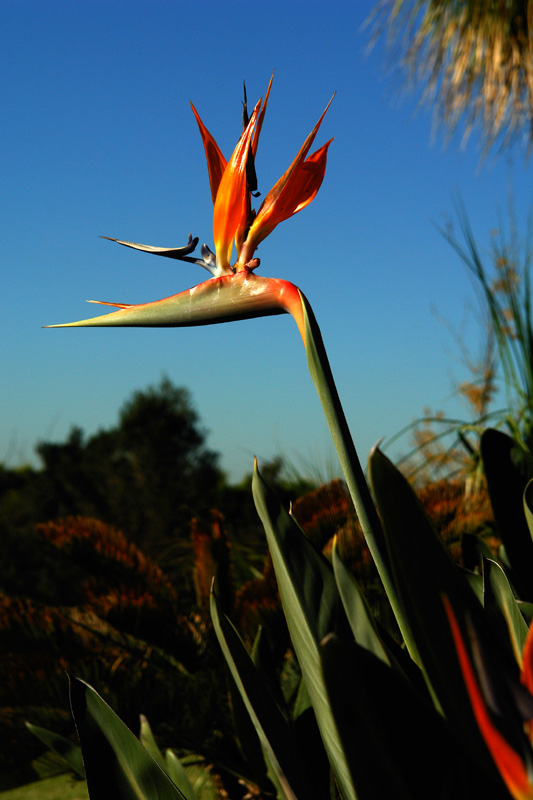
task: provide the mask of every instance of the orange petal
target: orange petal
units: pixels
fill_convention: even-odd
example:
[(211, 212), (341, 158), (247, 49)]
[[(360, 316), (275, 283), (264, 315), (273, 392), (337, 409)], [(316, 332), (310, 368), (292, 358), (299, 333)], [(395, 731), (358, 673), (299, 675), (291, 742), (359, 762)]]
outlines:
[(515, 800), (533, 800), (533, 787), (529, 781), (526, 766), (516, 751), (512, 748), (494, 725), (489, 714), (479, 687), (456, 619), (448, 598), (443, 597), (444, 603), (465, 683), (477, 723), (498, 770), (511, 794)]
[(216, 142), (213, 137), (204, 125), (192, 102), (191, 106), (200, 130), (205, 150), (208, 168), (211, 191), (213, 203), (214, 204), (222, 176), (226, 167), (227, 163)]
[(295, 169), (285, 187), (273, 204), (266, 209), (261, 208), (250, 230), (249, 240), (253, 240), (254, 248), (281, 222), (287, 219), (307, 206), (315, 197), (324, 179), (327, 159), (327, 152), (332, 140), (330, 140)]
[[(250, 191), (248, 191), (246, 201), (246, 215), (244, 212), (234, 238), (238, 256), (239, 256), (245, 236), (247, 235), (250, 223), (251, 213), (251, 202)], [(259, 138), (266, 110), (273, 80), (273, 73), (267, 89), (264, 102), (260, 111), (254, 131), (251, 144), (251, 156), (254, 161), (257, 151)]]
[(252, 135), (259, 111), (261, 100), (255, 108), (246, 128), (243, 132), (228, 164), (227, 164), (219, 184), (214, 206), (213, 223), (214, 240), (217, 258), (217, 267), (224, 269), (229, 268), (234, 236), (242, 223), (246, 221), (248, 213), (248, 192), (246, 176), (246, 164)]
[(265, 198), (250, 229), (245, 245), (247, 258), (257, 246), (278, 224), (309, 204), (315, 196), (320, 186), (324, 176), (327, 156), (327, 150), (332, 140), (318, 150), (305, 161), (322, 121), (332, 101), (332, 98), (312, 131), (306, 139), (299, 152), (289, 168), (270, 191)]
[(269, 97), (274, 75), (273, 73), (270, 80), (262, 107), (257, 122), (252, 141), (252, 154), (255, 160), (257, 151), (259, 138), (268, 102)]
[(240, 220), (234, 235), (234, 240), (237, 252), (237, 256), (239, 256), (241, 251), (245, 236), (247, 235), (249, 229), (251, 214), (251, 199), (249, 190), (247, 187), (246, 195), (244, 199), (245, 206), (243, 208)]
[(324, 145), (307, 158), (299, 170), (298, 191), (299, 202), (292, 214), (299, 212), (313, 200), (321, 186), (325, 175), (328, 149), (333, 139), (331, 139)]

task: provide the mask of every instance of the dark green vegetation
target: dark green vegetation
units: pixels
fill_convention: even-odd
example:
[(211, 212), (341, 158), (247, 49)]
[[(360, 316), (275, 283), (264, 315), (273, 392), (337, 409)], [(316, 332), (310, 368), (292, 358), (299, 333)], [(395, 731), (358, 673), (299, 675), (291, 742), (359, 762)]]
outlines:
[(85, 782), (73, 779), (69, 774), (62, 774), (9, 790), (0, 793), (1, 800), (85, 800), (88, 796), (87, 790)]
[[(226, 609), (240, 619), (244, 636), (253, 636), (263, 614), (280, 630), (280, 653), (284, 652), (284, 626), (263, 532), (253, 504), (250, 477), (240, 486), (229, 486), (218, 464), (218, 455), (210, 450), (187, 391), (164, 380), (159, 386), (136, 393), (121, 409), (117, 426), (88, 437), (76, 428), (63, 443), (39, 443), (40, 469), (0, 469), (0, 740), (0, 788), (35, 776), (26, 769), (44, 747), (25, 730), (24, 720), (73, 736), (73, 725), (69, 709), (67, 672), (93, 683), (135, 731), (140, 713), (145, 713), (162, 741), (237, 768), (243, 759), (235, 742), (221, 654), (211, 631), (208, 608), (211, 579), (218, 570), (220, 595)], [(265, 467), (287, 503), (309, 489), (308, 483), (281, 481), (282, 462), (278, 460)]]
[[(41, 444), (42, 470), (2, 471), (0, 606), (0, 730), (3, 741), (0, 790), (34, 779), (29, 763), (50, 748), (26, 730), (25, 720), (77, 742), (69, 709), (68, 675), (93, 686), (135, 734), (139, 733), (139, 714), (146, 714), (160, 747), (173, 749), (196, 777), (196, 797), (229, 796), (236, 800), (252, 788), (260, 797), (269, 797), (278, 781), (263, 758), (261, 745), (237, 687), (242, 669), (260, 718), (271, 705), (270, 695), (284, 712), (269, 734), (278, 731), (272, 746), (284, 762), (307, 764), (292, 768), (291, 780), (297, 784), (312, 762), (312, 782), (325, 798), (330, 793), (330, 766), (307, 695), (280, 602), (276, 577), (248, 480), (241, 488), (228, 486), (204, 438), (186, 392), (165, 381), (157, 388), (137, 393), (121, 410), (118, 427), (87, 439), (75, 430), (64, 444)], [(305, 545), (294, 538), (292, 562), (311, 595), (326, 580), (324, 630), (335, 615), (338, 634), (347, 627), (331, 577), (332, 534), (337, 533), (337, 552), (348, 569), (341, 582), (343, 593), (353, 594), (347, 574), (355, 575), (388, 643), (401, 638), (341, 480), (312, 490), (305, 482), (280, 482), (281, 461), (266, 465), (267, 482), (275, 487), (277, 498), (261, 488), (264, 521), (276, 531), (289, 504), (308, 537)], [(462, 542), (468, 543), (472, 568), (477, 562), (476, 541), (498, 545), (497, 538), (478, 540), (476, 533), (495, 533), (486, 495), (467, 497), (460, 482), (426, 486), (420, 497), (458, 561), (462, 559)], [(208, 611), (212, 577), (216, 576), (216, 604)], [(84, 684), (76, 683), (78, 703), (86, 703)], [(254, 667), (240, 647), (240, 639), (253, 654)], [(165, 462), (165, 469), (157, 469), (158, 451)], [(98, 712), (98, 700), (92, 693), (88, 697)], [(262, 682), (254, 690), (256, 669)], [(119, 525), (121, 514), (132, 526)], [(48, 768), (37, 762), (39, 775)]]
[[(496, 275), (490, 280), (464, 222), (465, 249), (449, 238), (481, 284), (487, 311), (488, 344), (481, 384), (474, 379), (460, 387), (479, 417), (471, 424), (454, 423), (450, 430), (464, 450), (456, 480), (423, 481), (417, 496), (397, 468), (378, 450), (369, 456), (367, 500), (374, 510), (367, 548), (345, 485), (340, 480), (312, 490), (303, 482), (283, 483), (278, 460), (238, 487), (229, 487), (206, 443), (186, 392), (168, 383), (135, 395), (122, 409), (117, 427), (86, 439), (76, 430), (64, 444), (40, 444), (42, 470), (2, 471), (2, 562), (0, 606), (0, 698), (4, 770), (17, 766), (3, 785), (30, 780), (29, 759), (47, 751), (34, 765), (42, 775), (66, 765), (81, 775), (80, 754), (68, 709), (69, 701), (80, 738), (91, 797), (206, 800), (217, 797), (249, 798), (373, 800), (382, 794), (416, 800), (428, 797), (533, 797), (531, 735), (533, 672), (533, 639), (527, 635), (533, 611), (533, 513), (531, 437), (531, 331), (529, 259), (520, 271), (510, 249), (495, 250)], [(306, 316), (309, 368), (324, 392), (321, 398), (340, 453), (349, 454), (350, 441), (323, 350), (317, 325)], [(486, 427), (498, 359), (508, 391), (508, 407), (490, 419), (512, 435)], [(366, 481), (353, 471), (355, 459), (340, 459), (352, 483)], [(418, 452), (427, 467), (427, 449)]]

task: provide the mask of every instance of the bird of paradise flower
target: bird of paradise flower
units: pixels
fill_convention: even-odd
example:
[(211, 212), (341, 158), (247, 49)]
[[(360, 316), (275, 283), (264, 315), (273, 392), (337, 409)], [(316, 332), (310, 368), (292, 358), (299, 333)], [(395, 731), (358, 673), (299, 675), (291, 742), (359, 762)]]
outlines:
[[(259, 100), (249, 117), (245, 98), (243, 110), (243, 131), (228, 162), (193, 106), (206, 154), (213, 207), (213, 231), (215, 254), (204, 244), (197, 259), (193, 254), (199, 240), (190, 236), (186, 246), (172, 248), (156, 247), (115, 239), (110, 240), (135, 249), (200, 265), (211, 273), (212, 277), (176, 295), (161, 300), (140, 304), (102, 303), (120, 309), (111, 313), (81, 321), (47, 327), (154, 326), (177, 327), (201, 325), (286, 313), (290, 313), (296, 322), (306, 350), (308, 367), (319, 397), (357, 514), (372, 556), (394, 606), (394, 584), (388, 562), (383, 557), (381, 524), (364, 475), (337, 391), (319, 328), (308, 300), (298, 287), (286, 280), (263, 277), (254, 273), (261, 261), (254, 256), (258, 246), (279, 224), (305, 208), (315, 198), (324, 178), (331, 139), (313, 153), (309, 153), (325, 115), (331, 105), (332, 97), (291, 164), (264, 198), (257, 212), (252, 209), (252, 197), (256, 197), (257, 183), (255, 160), (260, 135), (272, 85), (271, 77), (264, 100)], [(233, 245), (238, 258), (231, 264)]]
[[(212, 277), (185, 291), (161, 300), (140, 304), (102, 303), (120, 309), (106, 315), (50, 327), (127, 326), (165, 326), (178, 327), (202, 325), (287, 313), (294, 318), (304, 343), (309, 370), (315, 385), (364, 534), (385, 586), (394, 595), (392, 575), (377, 542), (382, 539), (381, 524), (369, 491), (336, 388), (319, 328), (308, 300), (298, 287), (286, 280), (264, 277), (254, 273), (261, 261), (255, 257), (256, 248), (279, 224), (305, 208), (316, 197), (325, 175), (330, 140), (309, 155), (310, 150), (332, 101), (332, 97), (291, 164), (265, 197), (256, 213), (252, 208), (252, 197), (256, 196), (257, 184), (255, 161), (260, 135), (272, 85), (272, 75), (264, 100), (260, 99), (249, 117), (245, 96), (243, 108), (243, 131), (228, 162), (196, 110), (192, 107), (202, 138), (206, 155), (213, 206), (213, 231), (215, 254), (204, 243), (199, 258), (192, 256), (199, 239), (191, 237), (184, 247), (164, 248), (111, 239), (120, 244), (146, 252), (197, 264), (208, 270)], [(236, 248), (237, 260), (231, 265), (233, 243)]]
[[(261, 277), (254, 274), (261, 261), (253, 256), (258, 246), (278, 224), (302, 210), (315, 198), (324, 178), (330, 140), (313, 153), (308, 155), (332, 98), (290, 166), (264, 198), (256, 213), (251, 202), (257, 188), (255, 161), (260, 134), (272, 86), (272, 77), (264, 101), (259, 100), (248, 118), (245, 94), (243, 117), (243, 131), (228, 162), (225, 158), (215, 140), (202, 121), (195, 107), (191, 104), (204, 144), (214, 209), (213, 222), (214, 253), (204, 244), (201, 248), (201, 259), (191, 256), (199, 241), (190, 235), (185, 247), (163, 248), (103, 237), (123, 245), (149, 253), (195, 263), (209, 270), (213, 278), (177, 295), (153, 302), (132, 305), (99, 301), (88, 301), (116, 307), (120, 310), (107, 315), (51, 327), (116, 326), (172, 326), (199, 325), (288, 312), (294, 316), (303, 336), (301, 302), (297, 288), (287, 281)], [(232, 265), (231, 260), (234, 243), (238, 259)]]

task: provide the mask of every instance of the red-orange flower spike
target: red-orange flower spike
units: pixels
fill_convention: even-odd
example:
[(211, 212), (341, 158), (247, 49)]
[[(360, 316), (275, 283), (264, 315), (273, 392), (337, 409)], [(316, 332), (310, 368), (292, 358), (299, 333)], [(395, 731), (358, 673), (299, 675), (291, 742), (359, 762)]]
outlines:
[[(266, 196), (257, 214), (251, 208), (252, 187), (247, 184), (247, 170), (249, 158), (255, 159), (261, 130), (273, 80), (273, 75), (270, 80), (263, 104), (259, 101), (241, 136), (230, 162), (226, 161), (214, 139), (201, 120), (193, 104), (191, 103), (201, 134), (207, 159), (211, 191), (214, 205), (213, 227), (216, 253), (216, 268), (212, 270), (216, 276), (250, 269), (255, 249), (278, 224), (301, 210), (313, 200), (321, 185), (325, 174), (328, 147), (332, 139), (307, 158), (307, 156), (331, 101), (307, 138), (290, 167)], [(230, 262), (234, 241), (237, 249), (237, 263), (232, 267)]]
[(264, 101), (257, 122), (252, 141), (252, 154), (255, 159), (256, 156), (260, 134), (268, 102), (273, 80), (274, 75), (272, 74), (267, 90)]
[(527, 769), (521, 757), (508, 743), (493, 723), (488, 711), (481, 692), (456, 619), (448, 597), (443, 599), (463, 676), (474, 714), (479, 728), (495, 763), (510, 793), (515, 800), (533, 800), (533, 787), (529, 779)]
[(298, 181), (297, 194), (294, 198), (289, 195), (284, 204), (288, 207), (296, 205), (293, 214), (298, 212), (312, 202), (320, 187), (325, 175), (328, 148), (333, 140), (333, 138), (308, 157), (304, 163), (300, 165), (298, 172)]
[(292, 179), (265, 213), (260, 210), (251, 228), (246, 244), (254, 249), (267, 237), (278, 224), (301, 210), (311, 203), (318, 191), (324, 178), (326, 167), (327, 151), (332, 139), (301, 163), (293, 173)]
[(248, 189), (246, 175), (246, 165), (251, 141), (261, 102), (259, 100), (246, 127), (243, 132), (229, 162), (227, 164), (219, 184), (214, 206), (213, 221), (213, 229), (217, 266), (221, 272), (229, 271), (233, 239), (238, 229), (246, 220), (248, 213)]
[(332, 101), (332, 98), (315, 126), (305, 141), (296, 157), (288, 169), (266, 196), (253, 222), (241, 252), (237, 269), (242, 268), (251, 258), (258, 245), (277, 225), (302, 209), (312, 201), (319, 189), (325, 174), (328, 147), (332, 139), (305, 160), (325, 115)]
[(208, 168), (212, 199), (214, 204), (223, 173), (226, 167), (227, 162), (220, 150), (215, 140), (203, 123), (191, 101), (191, 107), (196, 119), (202, 138), (204, 146)]
[[(235, 242), (238, 258), (240, 255), (244, 240), (247, 236), (250, 225), (253, 219), (254, 213), (251, 208), (251, 187), (248, 186), (246, 201), (246, 213), (243, 212), (241, 222), (235, 233)], [(255, 159), (261, 130), (267, 106), (273, 80), (272, 74), (267, 90), (257, 121), (253, 135), (250, 150), (252, 159)]]

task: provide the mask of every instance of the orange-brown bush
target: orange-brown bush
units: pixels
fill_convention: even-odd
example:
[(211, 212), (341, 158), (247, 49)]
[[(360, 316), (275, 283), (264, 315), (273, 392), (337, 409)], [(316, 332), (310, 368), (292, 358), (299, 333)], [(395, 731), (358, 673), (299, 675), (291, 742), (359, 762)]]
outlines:
[(55, 719), (57, 709), (68, 709), (68, 686), (65, 671), (96, 686), (132, 729), (137, 729), (139, 712), (145, 713), (160, 735), (170, 744), (215, 752), (222, 749), (232, 752), (229, 715), (225, 697), (223, 671), (216, 666), (219, 655), (211, 638), (205, 636), (205, 625), (195, 612), (184, 613), (179, 607), (179, 595), (162, 571), (119, 531), (96, 520), (77, 517), (39, 525), (39, 535), (62, 554), (62, 563), (83, 577), (55, 606), (28, 597), (0, 595), (0, 650), (4, 654), (0, 662), (0, 734), (14, 745), (0, 755), (0, 767), (11, 770), (15, 758), (28, 759), (27, 733), (20, 719), (58, 729), (49, 719)]

